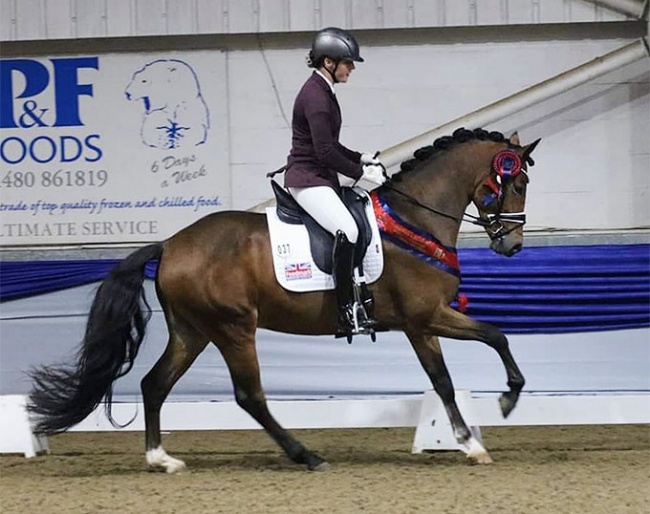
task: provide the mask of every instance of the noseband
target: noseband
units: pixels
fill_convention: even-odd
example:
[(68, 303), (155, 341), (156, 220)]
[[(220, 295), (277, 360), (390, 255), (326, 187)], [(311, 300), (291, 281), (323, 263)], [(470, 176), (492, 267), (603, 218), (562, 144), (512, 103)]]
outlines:
[[(486, 227), (487, 233), (491, 240), (501, 239), (511, 232), (515, 230), (519, 225), (523, 226), (526, 222), (526, 216), (524, 212), (520, 212), (516, 213), (508, 213), (486, 214), (487, 222), (481, 225)], [(514, 225), (509, 229), (505, 228), (502, 222), (510, 223)]]
[[(382, 186), (402, 196), (413, 205), (440, 216), (460, 222), (467, 222), (484, 228), (492, 241), (501, 239), (514, 230), (519, 226), (523, 226), (526, 222), (526, 216), (524, 212), (506, 213), (501, 212), (504, 186), (506, 182), (521, 173), (527, 174), (522, 165), (521, 158), (513, 149), (505, 149), (498, 152), (493, 159), (492, 167), (496, 174), (495, 179), (491, 176), (483, 183), (493, 192), (482, 199), (483, 206), (490, 205), (494, 200), (498, 201), (498, 210), (496, 214), (487, 213), (477, 216), (465, 212), (461, 217), (454, 216), (424, 204), (409, 194), (395, 188), (389, 179)], [(502, 223), (514, 224), (507, 230)]]

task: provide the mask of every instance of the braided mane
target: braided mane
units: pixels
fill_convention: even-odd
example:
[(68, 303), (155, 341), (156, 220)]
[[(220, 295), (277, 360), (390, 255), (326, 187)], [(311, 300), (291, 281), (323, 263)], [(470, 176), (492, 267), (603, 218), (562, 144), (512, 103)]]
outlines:
[(497, 142), (510, 142), (501, 132), (495, 131), (489, 132), (481, 128), (473, 130), (468, 130), (464, 128), (459, 128), (453, 132), (452, 136), (443, 136), (435, 140), (432, 145), (422, 147), (416, 150), (412, 158), (401, 163), (400, 168), (400, 172), (394, 174), (392, 178), (399, 180), (401, 173), (412, 171), (421, 163), (455, 145), (471, 140), (489, 140)]

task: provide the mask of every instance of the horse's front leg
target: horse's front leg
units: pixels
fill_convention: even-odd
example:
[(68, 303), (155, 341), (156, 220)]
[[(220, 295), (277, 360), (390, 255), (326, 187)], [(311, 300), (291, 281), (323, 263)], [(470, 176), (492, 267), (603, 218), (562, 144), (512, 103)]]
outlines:
[(501, 359), (507, 374), (507, 384), (510, 390), (502, 394), (499, 401), (503, 416), (507, 417), (512, 411), (516, 405), (521, 391), (526, 382), (510, 351), (508, 340), (499, 328), (493, 325), (476, 321), (463, 314), (456, 311), (446, 305), (437, 311), (434, 320), (434, 332), (440, 336), (454, 339), (467, 340), (477, 340), (483, 342), (495, 350)]
[(407, 330), (406, 333), (418, 357), (420, 362), (432, 383), (433, 387), (443, 403), (451, 423), (456, 439), (467, 456), (473, 463), (486, 464), (493, 462), (488, 453), (482, 445), (474, 436), (464, 420), (456, 404), (454, 387), (443, 357), (438, 337), (427, 335), (415, 330)]

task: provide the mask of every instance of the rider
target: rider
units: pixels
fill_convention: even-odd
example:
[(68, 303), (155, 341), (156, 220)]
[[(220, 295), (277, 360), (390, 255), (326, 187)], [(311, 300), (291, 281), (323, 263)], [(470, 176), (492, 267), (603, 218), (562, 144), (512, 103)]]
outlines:
[[(300, 206), (335, 237), (333, 257), (333, 273), (339, 310), (339, 331), (350, 334), (354, 331), (353, 261), (354, 247), (358, 237), (358, 228), (352, 216), (341, 200), (339, 174), (347, 176), (354, 182), (362, 179), (377, 185), (383, 185), (385, 178), (381, 164), (371, 153), (360, 153), (349, 149), (339, 143), (339, 135), (342, 121), (340, 109), (335, 95), (334, 84), (347, 82), (356, 62), (363, 62), (356, 39), (349, 33), (339, 28), (326, 28), (316, 34), (307, 58), (307, 65), (315, 70), (305, 83), (295, 99), (292, 123), (292, 147), (288, 158), (285, 176), (285, 185)], [(367, 320), (366, 326), (373, 324), (374, 320)]]

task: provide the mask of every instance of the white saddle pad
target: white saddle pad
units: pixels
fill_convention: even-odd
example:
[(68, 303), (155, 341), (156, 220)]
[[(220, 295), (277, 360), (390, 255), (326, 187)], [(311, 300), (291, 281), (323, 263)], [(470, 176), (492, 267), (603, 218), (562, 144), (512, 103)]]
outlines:
[[(334, 281), (332, 276), (321, 271), (314, 262), (311, 255), (308, 233), (304, 225), (293, 225), (284, 223), (277, 217), (276, 206), (266, 208), (266, 214), (270, 235), (275, 275), (281, 286), (288, 290), (296, 292), (304, 292), (334, 289)], [(367, 283), (372, 283), (379, 278), (383, 270), (383, 255), (380, 235), (371, 202), (367, 202), (366, 209), (372, 232), (372, 239), (363, 261), (363, 269)], [(366, 195), (360, 189), (356, 191)]]

